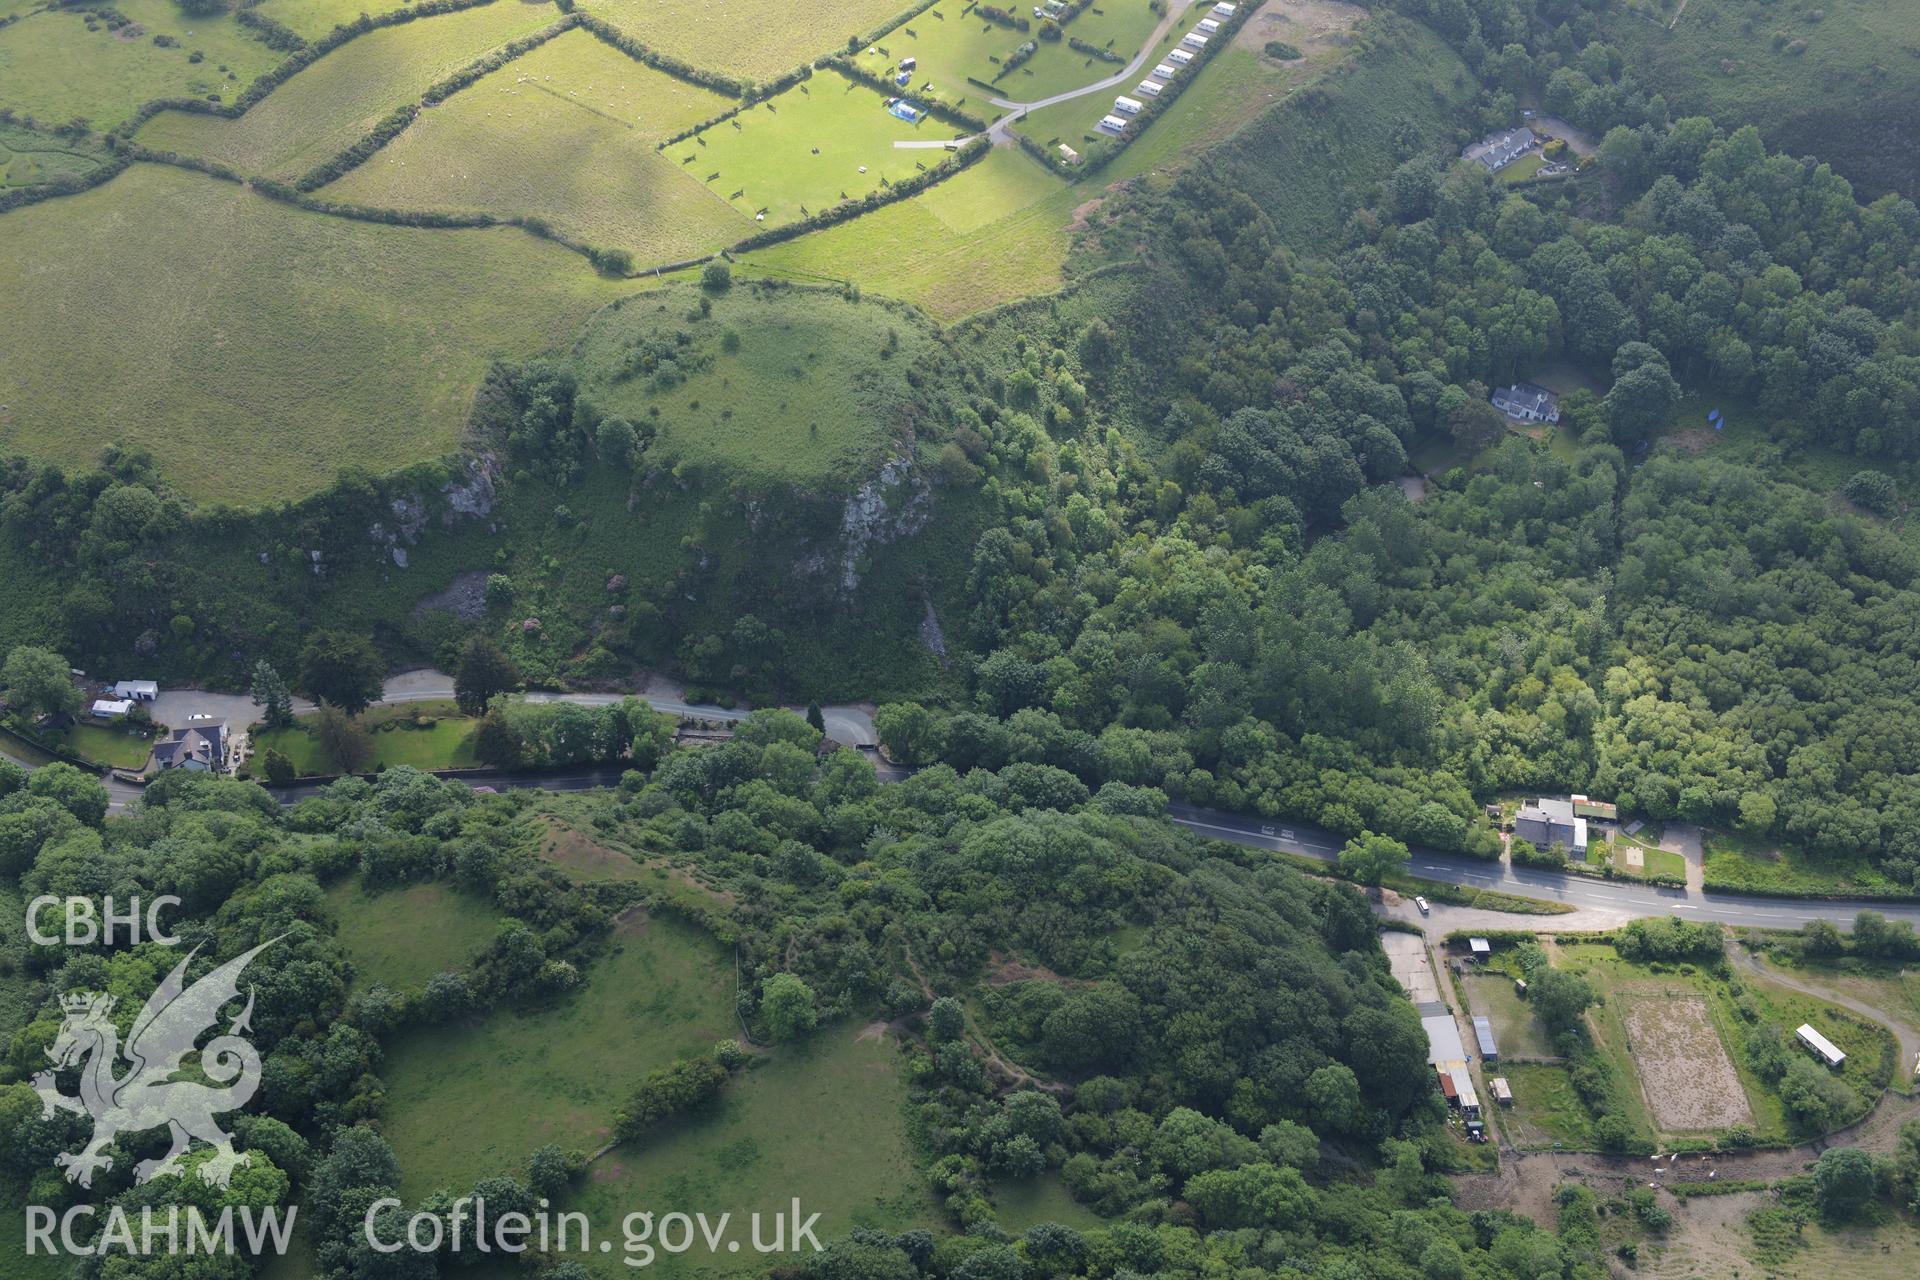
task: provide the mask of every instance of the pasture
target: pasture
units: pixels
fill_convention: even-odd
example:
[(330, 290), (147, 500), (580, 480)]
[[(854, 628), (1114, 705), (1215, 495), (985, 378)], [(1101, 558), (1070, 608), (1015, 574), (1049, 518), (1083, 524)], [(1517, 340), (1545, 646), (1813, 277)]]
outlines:
[(328, 889), (327, 900), (338, 927), (337, 937), (355, 966), (355, 987), (362, 989), (381, 984), (396, 991), (419, 987), (438, 973), (463, 970), (479, 949), (495, 936), (502, 916), (490, 903), (440, 882), (368, 891), (356, 877), (339, 881)]
[(324, 198), (379, 207), (475, 211), (540, 219), (585, 243), (628, 249), (642, 266), (695, 257), (744, 237), (753, 224), (655, 150), (657, 140), (722, 110), (729, 100), (638, 64), (585, 32), (573, 31), (549, 42), (425, 112), (386, 147), (320, 193)]
[(713, 301), (710, 316), (693, 311), (701, 295), (684, 286), (642, 295), (595, 316), (575, 347), (575, 362), (584, 388), (604, 410), (656, 427), (655, 450), (684, 464), (723, 467), (732, 474), (794, 481), (848, 471), (873, 459), (894, 429), (906, 425), (916, 394), (906, 381), (906, 369), (931, 347), (932, 338), (915, 318), (883, 305), (851, 302), (825, 291), (762, 291), (738, 285)]
[(107, 158), (98, 145), (85, 140), (71, 141), (15, 123), (0, 123), (0, 188), (20, 188), (37, 186), (65, 178), (81, 178), (94, 171)]
[[(401, 1163), (401, 1194), (413, 1202), (436, 1188), (465, 1188), (478, 1178), (497, 1173), (523, 1173), (529, 1153), (547, 1143), (592, 1150), (608, 1138), (615, 1113), (640, 1075), (736, 1035), (733, 961), (728, 951), (708, 934), (670, 917), (627, 916), (616, 927), (613, 950), (587, 967), (584, 983), (565, 1000), (525, 1014), (499, 1010), (477, 1024), (415, 1033), (392, 1046), (382, 1072), (389, 1086), (382, 1125)], [(503, 1096), (516, 1100), (511, 1110), (496, 1105)], [(480, 1113), (490, 1117), (485, 1126), (469, 1123)]]
[[(1057, 41), (1039, 40), (1037, 22), (1025, 33), (962, 11), (972, 7), (964, 0), (945, 0), (857, 54), (860, 67), (875, 74), (891, 75), (903, 57), (917, 59), (911, 84), (917, 87), (931, 82), (949, 102), (965, 97), (969, 108), (989, 118), (1001, 113), (987, 101), (994, 95), (1014, 102), (1032, 101), (1087, 85), (1116, 74), (1144, 45), (1162, 18), (1143, 0), (1105, 0), (1086, 9), (1063, 28), (1064, 37)], [(1071, 48), (1069, 38), (1109, 51), (1123, 61), (1115, 64)], [(1030, 41), (1037, 46), (1031, 56), (1011, 71), (1005, 69), (1020, 47)], [(1015, 5), (1013, 10), (1026, 15), (1032, 5)], [(1100, 100), (1090, 97), (1078, 103), (1083, 108)], [(993, 85), (992, 92), (969, 80)], [(1183, 25), (1171, 37), (1176, 42)]]
[[(783, 1212), (797, 1195), (805, 1214), (820, 1213), (817, 1235), (825, 1242), (859, 1225), (894, 1231), (931, 1224), (938, 1219), (908, 1133), (898, 1047), (885, 1033), (835, 1023), (797, 1044), (780, 1046), (729, 1084), (711, 1108), (653, 1131), (602, 1156), (558, 1208), (581, 1212), (603, 1228), (638, 1210), (700, 1209), (712, 1219), (729, 1212), (744, 1235), (749, 1214)], [(743, 1248), (736, 1254), (661, 1254), (648, 1270), (669, 1278), (764, 1272), (772, 1259)], [(633, 1274), (618, 1254), (569, 1254), (598, 1279)]]
[(806, 61), (846, 49), (849, 37), (870, 31), (911, 5), (909, 0), (784, 0), (775, 12), (748, 0), (583, 0), (581, 10), (605, 19), (645, 45), (704, 69), (766, 81)]
[[(161, 97), (218, 97), (228, 101), (284, 57), (257, 40), (229, 16), (189, 17), (171, 0), (116, 0), (113, 8), (132, 21), (116, 32), (78, 9), (45, 9), (0, 29), (0, 104), (54, 125), (81, 118), (102, 131), (125, 120), (142, 104)], [(156, 36), (177, 42), (169, 47), (155, 43)]]
[[(311, 42), (326, 35), (335, 27), (351, 23), (364, 13), (377, 17), (404, 7), (409, 0), (261, 0), (256, 7), (261, 15), (280, 23)], [(507, 0), (508, 3), (527, 3), (535, 0)]]
[(0, 266), (0, 313), (10, 317), (13, 344), (0, 369), (0, 399), (10, 410), (0, 429), (0, 449), (75, 468), (92, 465), (104, 445), (117, 439), (152, 450), (167, 481), (194, 499), (247, 505), (310, 494), (330, 483), (345, 459), (378, 472), (441, 454), (456, 444), (473, 394), (491, 358), (525, 357), (556, 342), (629, 286), (597, 277), (577, 255), (511, 228), (439, 231), (358, 222), (302, 211), (194, 173), (144, 164), (89, 192), (4, 214), (10, 251)]
[(135, 140), (150, 148), (219, 161), (245, 174), (295, 178), (356, 142), (393, 109), (418, 98), (432, 84), (501, 45), (551, 24), (559, 15), (551, 4), (497, 0), (490, 4), (371, 31), (344, 44), (288, 79), (236, 120), (171, 111), (158, 114), (138, 131)]
[(825, 72), (667, 149), (661, 154), (694, 181), (750, 218), (763, 215), (767, 226), (790, 222), (912, 176), (946, 158), (940, 148), (896, 148), (895, 142), (943, 142), (957, 135), (953, 126), (927, 117), (911, 124), (888, 113), (885, 99), (872, 89), (833, 72)]

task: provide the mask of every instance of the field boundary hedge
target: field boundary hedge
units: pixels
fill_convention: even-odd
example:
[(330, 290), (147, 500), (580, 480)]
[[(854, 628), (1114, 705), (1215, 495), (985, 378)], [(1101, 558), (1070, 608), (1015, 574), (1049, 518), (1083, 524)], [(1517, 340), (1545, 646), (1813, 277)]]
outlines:
[(0, 214), (45, 200), (76, 194), (98, 187), (125, 170), (131, 163), (129, 158), (117, 152), (110, 151), (102, 155), (101, 163), (84, 176), (60, 178), (50, 182), (0, 192)]
[(780, 92), (811, 79), (814, 67), (810, 64), (791, 73), (777, 81), (769, 82), (766, 91), (751, 95), (714, 115), (684, 128), (660, 141), (655, 150), (663, 150), (711, 129), (751, 109)]
[[(751, 97), (756, 87), (751, 80), (704, 70), (645, 44), (605, 20), (592, 15), (575, 11), (572, 15), (578, 18), (581, 28), (635, 61), (690, 84), (736, 98)], [(775, 80), (775, 84), (797, 74), (791, 70)]]
[[(858, 66), (851, 57), (843, 54), (836, 54), (821, 61), (819, 65), (833, 70), (856, 82), (876, 90), (889, 97), (901, 96), (897, 86), (883, 77)], [(912, 101), (923, 106), (929, 116), (977, 133), (985, 130), (989, 125), (984, 119), (931, 96), (923, 97), (915, 96)]]
[(436, 105), (544, 44), (579, 25), (579, 15), (569, 13), (541, 31), (505, 44), (428, 87), (417, 102), (405, 104), (381, 120), (369, 133), (297, 179), (294, 186), (303, 193), (319, 189), (359, 167), (412, 124), (423, 107)]
[(955, 175), (983, 157), (992, 146), (985, 136), (975, 136), (949, 153), (943, 161), (901, 182), (891, 184), (856, 200), (845, 201), (803, 219), (758, 233), (728, 247), (728, 253), (746, 253), (847, 221), (917, 194)]

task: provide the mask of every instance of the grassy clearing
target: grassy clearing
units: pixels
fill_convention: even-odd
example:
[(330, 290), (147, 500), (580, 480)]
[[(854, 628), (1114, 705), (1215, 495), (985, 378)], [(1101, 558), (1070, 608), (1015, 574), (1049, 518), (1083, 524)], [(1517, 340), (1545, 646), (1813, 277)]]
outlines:
[(1607, 34), (1621, 49), (1638, 80), (1666, 95), (1675, 115), (1708, 114), (1723, 122), (1755, 123), (1779, 148), (1797, 156), (1811, 151), (1862, 186), (1867, 199), (1893, 188), (1911, 194), (1920, 189), (1920, 156), (1912, 142), (1914, 125), (1920, 121), (1920, 64), (1905, 52), (1920, 43), (1920, 9), (1883, 0), (1831, 0), (1786, 6), (1765, 0), (1692, 0), (1670, 31), (1677, 0), (1655, 4), (1639, 0), (1608, 16)]
[(541, 218), (579, 240), (632, 251), (640, 265), (677, 261), (712, 251), (749, 234), (752, 223), (657, 152), (657, 140), (724, 108), (728, 100), (637, 64), (585, 32), (574, 31), (549, 42), (423, 114), (387, 147), (320, 193), (329, 200), (411, 210), (458, 210)]
[(1057, 1175), (1052, 1172), (1035, 1177), (996, 1183), (992, 1192), (997, 1221), (1003, 1230), (1017, 1236), (1037, 1224), (1052, 1222), (1086, 1230), (1103, 1225), (1105, 1221), (1087, 1207), (1074, 1200)]
[(1716, 832), (1706, 836), (1704, 874), (1707, 887), (1762, 893), (1845, 896), (1910, 895), (1911, 889), (1888, 879), (1863, 857), (1853, 858), (1810, 854), (1791, 848), (1777, 848), (1752, 842), (1732, 833)]
[(550, 811), (537, 818), (535, 853), (576, 881), (638, 881), (664, 901), (678, 905), (692, 914), (731, 907), (735, 900), (730, 891), (702, 881), (698, 862), (633, 848), (616, 833), (589, 835), (581, 829), (593, 816), (587, 807), (591, 802), (581, 796), (556, 793), (545, 798)]
[[(698, 1206), (712, 1218), (729, 1211), (741, 1229), (755, 1210), (769, 1217), (798, 1196), (806, 1214), (821, 1213), (817, 1234), (823, 1242), (861, 1225), (894, 1230), (933, 1224), (937, 1218), (905, 1127), (906, 1089), (898, 1071), (899, 1053), (892, 1040), (834, 1024), (799, 1045), (783, 1046), (730, 1085), (713, 1108), (617, 1149), (602, 1158), (560, 1206), (599, 1224), (616, 1223), (637, 1210)], [(743, 1248), (738, 1254), (661, 1255), (649, 1269), (668, 1277), (710, 1276), (765, 1272), (770, 1259)], [(616, 1254), (574, 1256), (596, 1277), (631, 1275)]]
[(587, 0), (579, 7), (614, 24), (644, 44), (705, 69), (767, 81), (805, 61), (846, 49), (849, 36), (869, 31), (910, 6), (910, 0), (785, 0), (775, 12), (740, 0)]
[[(583, 382), (605, 409), (657, 426), (656, 449), (682, 462), (724, 466), (730, 473), (798, 480), (835, 473), (850, 474), (878, 453), (916, 395), (904, 380), (907, 369), (933, 341), (923, 327), (893, 309), (817, 291), (762, 291), (738, 286), (715, 300), (709, 317), (692, 310), (701, 294), (678, 286), (630, 300), (597, 316), (576, 344), (575, 357)], [(661, 355), (651, 371), (635, 365)]]
[(1556, 1056), (1545, 1030), (1529, 1005), (1518, 996), (1511, 978), (1497, 974), (1472, 976), (1464, 980), (1469, 992), (1469, 1004), (1475, 1014), (1484, 1014), (1492, 1019), (1502, 1058), (1540, 1058)]
[(440, 882), (368, 892), (356, 878), (342, 881), (328, 889), (328, 902), (338, 924), (338, 938), (354, 963), (357, 987), (383, 985), (396, 990), (417, 987), (438, 973), (461, 970), (496, 932), (501, 913), (481, 899)]
[(1489, 1071), (1506, 1077), (1514, 1095), (1513, 1106), (1500, 1115), (1515, 1145), (1523, 1147), (1550, 1147), (1556, 1143), (1575, 1149), (1588, 1149), (1594, 1145), (1591, 1120), (1572, 1083), (1569, 1069), (1560, 1065), (1516, 1063), (1504, 1063)]
[(0, 371), (0, 399), (11, 411), (0, 427), (0, 448), (71, 467), (87, 466), (115, 438), (151, 449), (168, 481), (197, 500), (249, 505), (318, 491), (348, 461), (376, 472), (440, 454), (455, 444), (489, 359), (525, 356), (558, 340), (627, 287), (597, 277), (577, 255), (510, 228), (449, 232), (354, 222), (294, 209), (200, 175), (163, 167), (137, 166), (100, 189), (5, 214), (9, 252), (0, 268), (0, 314), (9, 317), (13, 341)]
[[(593, 963), (582, 986), (565, 1003), (526, 1014), (499, 1011), (477, 1025), (421, 1034), (395, 1044), (382, 1071), (389, 1088), (383, 1126), (402, 1164), (401, 1193), (412, 1203), (436, 1188), (467, 1188), (476, 1178), (499, 1172), (523, 1172), (526, 1156), (545, 1143), (591, 1150), (608, 1138), (614, 1114), (640, 1075), (734, 1035), (734, 967), (729, 953), (707, 934), (670, 918), (628, 917), (616, 930), (616, 950)], [(603, 1220), (616, 1222), (640, 1200)], [(469, 1123), (481, 1113), (490, 1117), (485, 1126)], [(500, 1098), (515, 1099), (511, 1110), (498, 1107)]]
[[(460, 714), (454, 703), (448, 702), (410, 703), (371, 708), (360, 720), (371, 732), (374, 768), (408, 766), (425, 770), (458, 768), (476, 765), (475, 736), (478, 721)], [(300, 777), (338, 773), (338, 764), (327, 755), (312, 730), (314, 716), (300, 717), (292, 727), (260, 731), (251, 736), (253, 772), (262, 771), (265, 752), (270, 749), (287, 754)], [(415, 720), (433, 720), (430, 725)]]
[[(0, 1239), (7, 1240), (10, 1257), (7, 1273), (9, 1280), (72, 1280), (73, 1266), (70, 1258), (42, 1253), (27, 1255), (23, 1246), (27, 1238), (25, 1208), (28, 1192), (26, 1182), (9, 1173), (0, 1183)], [(20, 1253), (13, 1253), (14, 1248), (20, 1248)]]
[(415, 99), (435, 82), (499, 46), (550, 24), (559, 16), (551, 4), (498, 0), (489, 4), (372, 31), (341, 46), (287, 80), (236, 120), (171, 111), (157, 115), (140, 129), (135, 140), (153, 149), (218, 160), (243, 173), (294, 179), (366, 135), (390, 110)]
[(98, 146), (83, 140), (69, 140), (16, 123), (0, 123), (0, 188), (23, 188), (43, 185), (60, 179), (85, 177), (103, 164), (107, 156)]
[(123, 769), (138, 770), (145, 764), (151, 752), (151, 739), (122, 728), (88, 724), (76, 724), (58, 737), (58, 745), (95, 763)]
[[(104, 130), (128, 118), (144, 103), (162, 97), (218, 97), (229, 100), (284, 57), (250, 36), (231, 16), (189, 17), (170, 0), (117, 0), (112, 7), (132, 21), (118, 33), (97, 22), (88, 30), (89, 15), (77, 10), (46, 9), (0, 29), (0, 103), (54, 125), (78, 118)], [(165, 48), (153, 42), (158, 35), (173, 38), (178, 46)]]
[(784, 224), (911, 177), (946, 158), (941, 149), (895, 148), (899, 141), (941, 142), (957, 136), (953, 126), (926, 117), (913, 124), (890, 115), (880, 94), (837, 73), (825, 72), (698, 135), (664, 150), (664, 158), (732, 207), (751, 217), (763, 215), (766, 225)]

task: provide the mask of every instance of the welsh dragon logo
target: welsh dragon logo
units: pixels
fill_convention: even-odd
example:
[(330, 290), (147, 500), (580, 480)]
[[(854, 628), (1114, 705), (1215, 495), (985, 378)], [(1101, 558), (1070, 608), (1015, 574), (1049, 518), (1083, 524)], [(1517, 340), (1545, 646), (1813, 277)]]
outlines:
[[(103, 1153), (118, 1135), (167, 1126), (173, 1145), (163, 1159), (142, 1161), (136, 1168), (137, 1183), (182, 1172), (182, 1159), (196, 1138), (215, 1150), (197, 1171), (206, 1184), (226, 1188), (235, 1169), (252, 1163), (249, 1154), (234, 1151), (231, 1137), (213, 1117), (244, 1107), (260, 1086), (262, 1067), (257, 1050), (241, 1033), (249, 1033), (254, 996), (226, 1030), (198, 1050), (198, 1073), (213, 1085), (194, 1079), (175, 1079), (202, 1034), (216, 1025), (222, 1009), (238, 996), (239, 977), (253, 959), (279, 939), (272, 939), (224, 964), (187, 988), (184, 974), (199, 948), (181, 961), (155, 991), (132, 1024), (124, 1047), (111, 1017), (115, 998), (104, 993), (82, 992), (62, 996), (63, 1022), (49, 1056), (59, 1070), (83, 1065), (77, 1098), (60, 1092), (53, 1071), (37, 1073), (32, 1083), (43, 1104), (43, 1117), (51, 1118), (57, 1108), (94, 1119), (92, 1140), (78, 1154), (63, 1152), (53, 1161), (77, 1185), (90, 1188), (95, 1171), (112, 1169), (113, 1158)], [(128, 1067), (116, 1075), (122, 1056)]]

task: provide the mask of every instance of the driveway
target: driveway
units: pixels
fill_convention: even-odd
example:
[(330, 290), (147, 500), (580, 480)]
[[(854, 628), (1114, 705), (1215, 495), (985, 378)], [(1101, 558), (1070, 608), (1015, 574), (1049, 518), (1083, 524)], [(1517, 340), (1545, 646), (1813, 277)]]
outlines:
[(1011, 110), (1009, 114), (991, 126), (987, 134), (997, 146), (1011, 140), (1009, 129), (1029, 112), (1097, 93), (1119, 86), (1134, 77), (1153, 55), (1153, 51), (1174, 25), (1181, 21), (1195, 0), (1175, 0), (1169, 11), (1134, 58), (1120, 71), (1103, 79), (1082, 87), (1030, 102), (1021, 102), (995, 97), (989, 99), (993, 106)]

